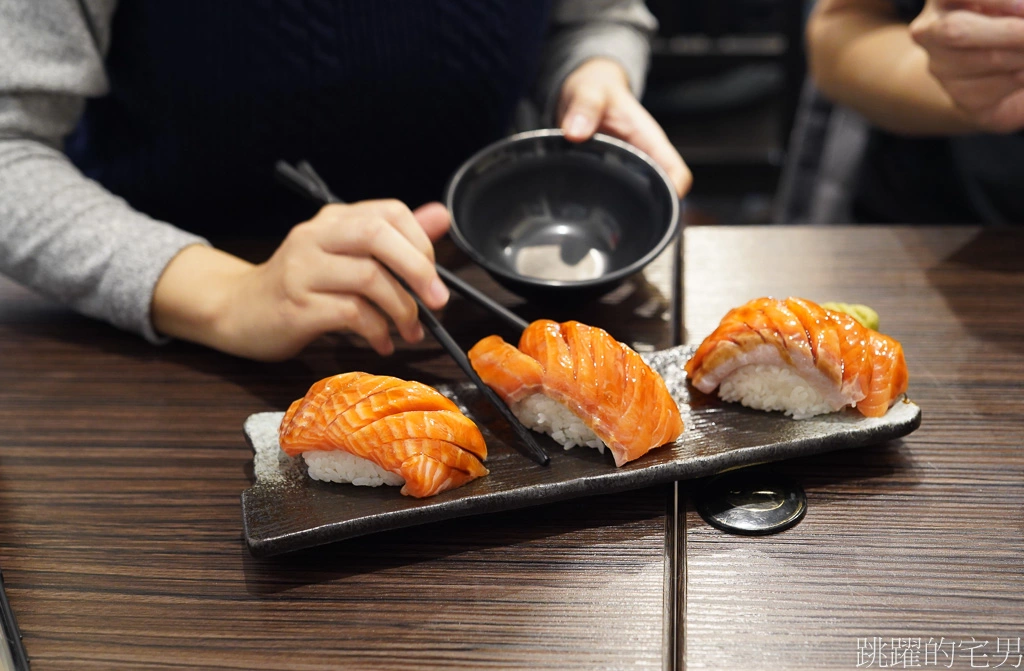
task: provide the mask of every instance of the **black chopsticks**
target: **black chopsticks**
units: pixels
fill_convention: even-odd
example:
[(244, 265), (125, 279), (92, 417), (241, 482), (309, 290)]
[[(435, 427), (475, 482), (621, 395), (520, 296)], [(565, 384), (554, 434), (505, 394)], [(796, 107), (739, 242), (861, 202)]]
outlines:
[(515, 416), (504, 402), (479, 376), (473, 368), (467, 356), (440, 323), (432, 312), (417, 300), (421, 319), (431, 333), (489, 401), (508, 422), (526, 446), (520, 448), (523, 453), (541, 465), (547, 466), (550, 460), (548, 456), (536, 442), (534, 436)]
[(0, 573), (0, 624), (4, 638), (0, 652), (0, 668), (9, 669), (13, 671), (29, 671), (29, 666), (28, 658), (19, 629), (9, 603), (4, 587), (2, 573)]
[[(407, 290), (416, 302), (420, 319), (430, 332), (487, 399), (511, 425), (523, 443), (514, 446), (540, 465), (548, 465), (550, 458), (537, 443), (533, 435), (515, 416), (502, 400), (477, 374), (465, 353), (432, 313), (402, 279), (392, 272), (397, 281)], [(295, 166), (279, 160), (274, 167), (278, 180), (300, 195), (323, 204), (344, 202), (329, 190), (326, 184), (307, 161), (302, 161)], [(521, 331), (528, 326), (527, 322), (439, 266), (437, 270), (446, 283), (450, 283), (461, 293), (504, 319)]]
[[(345, 202), (331, 191), (308, 162), (302, 160), (295, 167), (283, 161), (278, 161), (275, 166), (275, 171), (278, 181), (299, 195), (320, 204), (341, 203)], [(468, 283), (441, 266), (436, 266), (437, 272), (444, 282), (463, 296), (503, 320), (519, 333), (525, 330), (529, 323)]]

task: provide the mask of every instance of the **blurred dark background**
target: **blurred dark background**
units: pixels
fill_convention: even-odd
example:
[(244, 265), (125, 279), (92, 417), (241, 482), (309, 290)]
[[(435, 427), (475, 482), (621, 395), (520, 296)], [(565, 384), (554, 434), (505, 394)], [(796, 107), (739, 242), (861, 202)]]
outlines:
[(647, 5), (660, 22), (659, 34), (653, 44), (652, 61), (644, 101), (694, 172), (694, 187), (685, 204), (688, 224), (736, 224), (769, 223), (805, 74), (803, 31), (806, 8), (805, 0), (714, 0), (706, 2), (687, 0), (647, 0)]

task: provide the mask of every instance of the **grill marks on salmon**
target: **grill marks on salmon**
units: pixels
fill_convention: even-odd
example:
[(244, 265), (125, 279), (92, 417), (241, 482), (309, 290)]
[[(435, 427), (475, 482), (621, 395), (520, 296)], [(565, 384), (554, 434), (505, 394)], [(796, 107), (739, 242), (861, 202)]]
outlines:
[(486, 444), (478, 428), (454, 403), (434, 389), (418, 382), (357, 372), (336, 375), (319, 381), (313, 385), (304, 397), (293, 402), (283, 418), (279, 432), (281, 450), (293, 457), (309, 451), (341, 450), (370, 461), (404, 478), (403, 494), (418, 497), (430, 496), (489, 474), (482, 462), (487, 456)]
[(510, 406), (533, 394), (542, 394), (564, 405), (609, 447), (618, 467), (637, 458), (654, 448), (674, 441), (683, 432), (683, 422), (677, 406), (661, 377), (644, 362), (640, 355), (601, 329), (573, 321), (560, 323), (549, 320), (534, 321), (523, 333), (517, 348), (496, 336), (485, 337), (470, 350), (469, 357), (474, 368), (484, 381)]
[(703, 341), (685, 367), (692, 384), (703, 393), (713, 393), (725, 379), (745, 366), (763, 364), (790, 367), (823, 397), (836, 410), (853, 405), (866, 417), (881, 417), (907, 388), (908, 374), (902, 346), (892, 338), (863, 326), (847, 314), (826, 309), (806, 299), (796, 298), (778, 299), (764, 296), (728, 312), (713, 333)]

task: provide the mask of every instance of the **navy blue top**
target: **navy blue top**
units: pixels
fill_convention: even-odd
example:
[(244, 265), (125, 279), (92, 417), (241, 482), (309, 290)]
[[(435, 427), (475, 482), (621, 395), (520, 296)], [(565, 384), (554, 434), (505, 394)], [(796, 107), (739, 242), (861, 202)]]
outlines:
[(106, 66), (111, 86), (110, 95), (88, 102), (83, 118), (66, 145), (69, 156), (87, 174), (143, 212), (201, 234), (284, 232), (314, 210), (273, 182), (273, 163), (278, 159), (311, 161), (336, 193), (347, 201), (396, 196), (412, 206), (440, 198), (445, 180), (470, 153), (507, 133), (515, 106), (533, 83), (551, 0), (122, 0), (115, 15)]
[[(1024, 168), (1024, 133), (1002, 135), (984, 134), (950, 137), (905, 137), (875, 129), (871, 135), (854, 197), (854, 214), (858, 220), (870, 222), (924, 223), (986, 223), (993, 224), (1024, 223), (1024, 190), (1020, 184)], [(902, 20), (909, 23), (924, 8), (924, 0), (891, 0)]]

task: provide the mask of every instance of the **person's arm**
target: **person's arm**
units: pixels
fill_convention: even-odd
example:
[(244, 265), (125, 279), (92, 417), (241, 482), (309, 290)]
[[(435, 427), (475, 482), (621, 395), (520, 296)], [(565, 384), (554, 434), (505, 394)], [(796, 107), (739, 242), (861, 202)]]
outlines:
[[(83, 109), (85, 97), (104, 95), (107, 85), (102, 62), (76, 1), (5, 0), (0, 6), (0, 248), (0, 271), (27, 286), (66, 303), (79, 311), (159, 341), (150, 321), (150, 301), (154, 287), (166, 264), (188, 245), (204, 244), (202, 239), (138, 213), (94, 182), (85, 178), (61, 152), (64, 137), (73, 129)], [(102, 46), (107, 44), (116, 0), (91, 0), (87, 3)]]
[[(1024, 19), (990, 16), (982, 12), (963, 10), (960, 3), (930, 0), (924, 12), (910, 26), (899, 18), (890, 0), (819, 0), (807, 25), (807, 39), (810, 69), (815, 82), (825, 96), (860, 112), (875, 125), (891, 132), (908, 135), (945, 135), (980, 132), (1007, 132), (1019, 128), (1024, 115), (1013, 116), (1014, 96), (1021, 90), (1021, 68), (1024, 64)], [(975, 0), (975, 8), (990, 5), (993, 11), (1003, 11), (1013, 6), (1009, 0)]]
[(643, 0), (556, 0), (551, 11), (550, 25), (535, 89), (537, 101), (547, 122), (555, 123), (562, 86), (566, 78), (586, 61), (597, 58), (607, 59), (619, 65), (635, 97), (640, 98), (644, 87), (650, 54), (650, 40), (657, 28), (657, 22), (647, 9)]
[(935, 135), (968, 132), (975, 129), (928, 70), (928, 55), (910, 36), (908, 25), (900, 20), (890, 0), (818, 0), (807, 25), (807, 40), (810, 71), (815, 83), (827, 98), (861, 112), (872, 124), (891, 132), (910, 135)]
[(439, 202), (425, 205), (412, 212), (400, 201), (386, 200), (326, 206), (311, 220), (295, 226), (269, 260), (256, 266), (211, 247), (192, 246), (185, 249), (167, 266), (153, 293), (153, 320), (159, 332), (192, 341), (229, 353), (258, 360), (283, 360), (293, 356), (321, 334), (347, 330), (363, 336), (380, 355), (394, 352), (388, 320), (395, 323), (402, 337), (411, 343), (424, 338), (415, 302), (388, 270), (394, 271), (421, 297), (428, 308), (439, 309), (450, 296), (437, 274), (431, 241), (444, 234), (449, 224), (448, 212)]
[(448, 213), (436, 202), (414, 213), (397, 201), (371, 201), (345, 206), (327, 206), (313, 219), (295, 227), (269, 261), (255, 265), (208, 246), (203, 239), (140, 213), (93, 181), (85, 178), (61, 152), (63, 140), (76, 125), (86, 98), (107, 93), (101, 53), (108, 41), (115, 0), (90, 0), (89, 7), (101, 48), (97, 49), (75, 0), (4, 0), (0, 10), (0, 272), (87, 315), (97, 317), (158, 342), (171, 335), (252, 359), (279, 360), (292, 356), (324, 332), (351, 331), (363, 336), (382, 355), (392, 352), (389, 319), (409, 342), (423, 338), (413, 299), (389, 273), (395, 271), (434, 309), (443, 306), (449, 297), (434, 268), (431, 239), (441, 236), (448, 227)]
[(688, 191), (692, 183), (692, 175), (661, 127), (639, 102), (644, 85), (650, 54), (649, 41), (658, 24), (641, 0), (558, 0), (553, 7), (551, 24), (536, 90), (547, 123), (561, 127), (569, 140), (579, 142), (587, 139), (597, 132), (607, 133), (631, 143), (647, 153), (665, 170), (680, 196)]
[(928, 53), (929, 71), (972, 125), (986, 133), (1009, 133), (1024, 129), (1024, 4), (1016, 0), (972, 0), (966, 4), (961, 0), (927, 0), (924, 10), (910, 23), (910, 36)]

